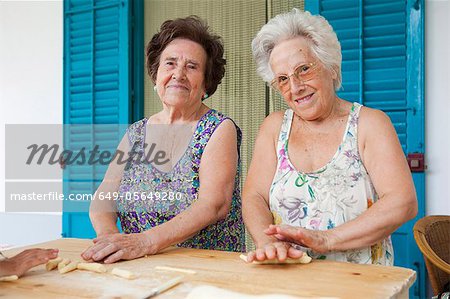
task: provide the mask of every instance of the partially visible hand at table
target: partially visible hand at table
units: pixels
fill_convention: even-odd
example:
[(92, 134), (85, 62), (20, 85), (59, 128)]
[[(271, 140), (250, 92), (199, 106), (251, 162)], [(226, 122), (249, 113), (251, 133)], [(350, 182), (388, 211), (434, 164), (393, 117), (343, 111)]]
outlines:
[(14, 275), (21, 276), (30, 269), (36, 266), (46, 263), (50, 260), (56, 258), (58, 255), (58, 249), (43, 249), (35, 248), (26, 250), (14, 256), (4, 260), (0, 260), (0, 276), (7, 276)]
[(303, 252), (293, 247), (290, 243), (286, 242), (278, 241), (270, 242), (259, 246), (258, 245), (255, 251), (248, 252), (247, 258), (247, 262), (271, 260), (278, 259), (278, 261), (283, 262), (288, 258), (296, 259), (300, 258), (303, 254)]
[(294, 243), (307, 248), (311, 249), (316, 252), (320, 253), (324, 253), (328, 252), (332, 250), (332, 235), (330, 231), (310, 230), (299, 227), (295, 227), (288, 225), (271, 225), (264, 231), (268, 236), (272, 236), (280, 241)]
[(105, 263), (113, 263), (120, 260), (129, 260), (138, 258), (148, 254), (155, 254), (157, 251), (148, 234), (144, 233), (127, 234), (115, 233), (98, 237), (93, 240), (94, 244), (88, 248), (81, 254), (82, 258), (86, 260), (101, 261)]

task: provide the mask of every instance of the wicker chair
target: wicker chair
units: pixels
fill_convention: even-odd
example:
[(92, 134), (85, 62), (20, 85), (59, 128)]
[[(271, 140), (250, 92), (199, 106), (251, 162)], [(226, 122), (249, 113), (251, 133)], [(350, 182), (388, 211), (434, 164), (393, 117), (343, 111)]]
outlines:
[(416, 242), (420, 250), (423, 254), (434, 295), (437, 295), (444, 292), (449, 287), (450, 277), (450, 216), (427, 216), (416, 222), (413, 229)]

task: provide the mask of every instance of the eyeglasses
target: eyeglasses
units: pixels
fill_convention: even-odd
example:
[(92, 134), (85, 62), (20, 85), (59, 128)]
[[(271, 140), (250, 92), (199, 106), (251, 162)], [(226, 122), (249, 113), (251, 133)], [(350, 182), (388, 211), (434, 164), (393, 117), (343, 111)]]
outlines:
[(317, 74), (317, 63), (315, 62), (303, 64), (297, 67), (291, 75), (282, 75), (278, 76), (271, 82), (271, 86), (275, 89), (282, 93), (284, 93), (290, 90), (290, 78), (293, 76), (299, 81), (303, 83), (311, 80), (315, 78)]

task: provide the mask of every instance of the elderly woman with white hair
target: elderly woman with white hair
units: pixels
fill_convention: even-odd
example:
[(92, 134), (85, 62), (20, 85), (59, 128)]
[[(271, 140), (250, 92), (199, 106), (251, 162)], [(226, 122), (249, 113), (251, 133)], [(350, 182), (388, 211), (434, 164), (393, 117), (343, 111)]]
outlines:
[(341, 85), (341, 48), (335, 33), (325, 18), (295, 9), (290, 12), (276, 16), (263, 26), (252, 42), (252, 48), (259, 75), (282, 95), (290, 109), (270, 114), (261, 125), (243, 194), (243, 211), (245, 223), (256, 245), (256, 251), (249, 252), (247, 261), (277, 259), (282, 262), (288, 258), (300, 258), (305, 250), (314, 258), (366, 264), (393, 265), (393, 250), (390, 235), (401, 225), (417, 214), (417, 202), (414, 185), (405, 157), (393, 126), (385, 113), (340, 98), (335, 94)]

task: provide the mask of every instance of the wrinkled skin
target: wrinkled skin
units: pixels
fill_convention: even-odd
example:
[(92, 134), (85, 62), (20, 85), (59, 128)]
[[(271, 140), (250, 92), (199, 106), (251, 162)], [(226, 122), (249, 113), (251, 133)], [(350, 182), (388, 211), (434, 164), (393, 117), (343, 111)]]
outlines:
[(14, 275), (21, 276), (30, 269), (34, 267), (48, 262), (49, 260), (54, 259), (58, 256), (58, 249), (42, 249), (36, 248), (26, 250), (20, 253), (15, 256), (5, 260), (0, 261), (0, 276), (5, 276)]

